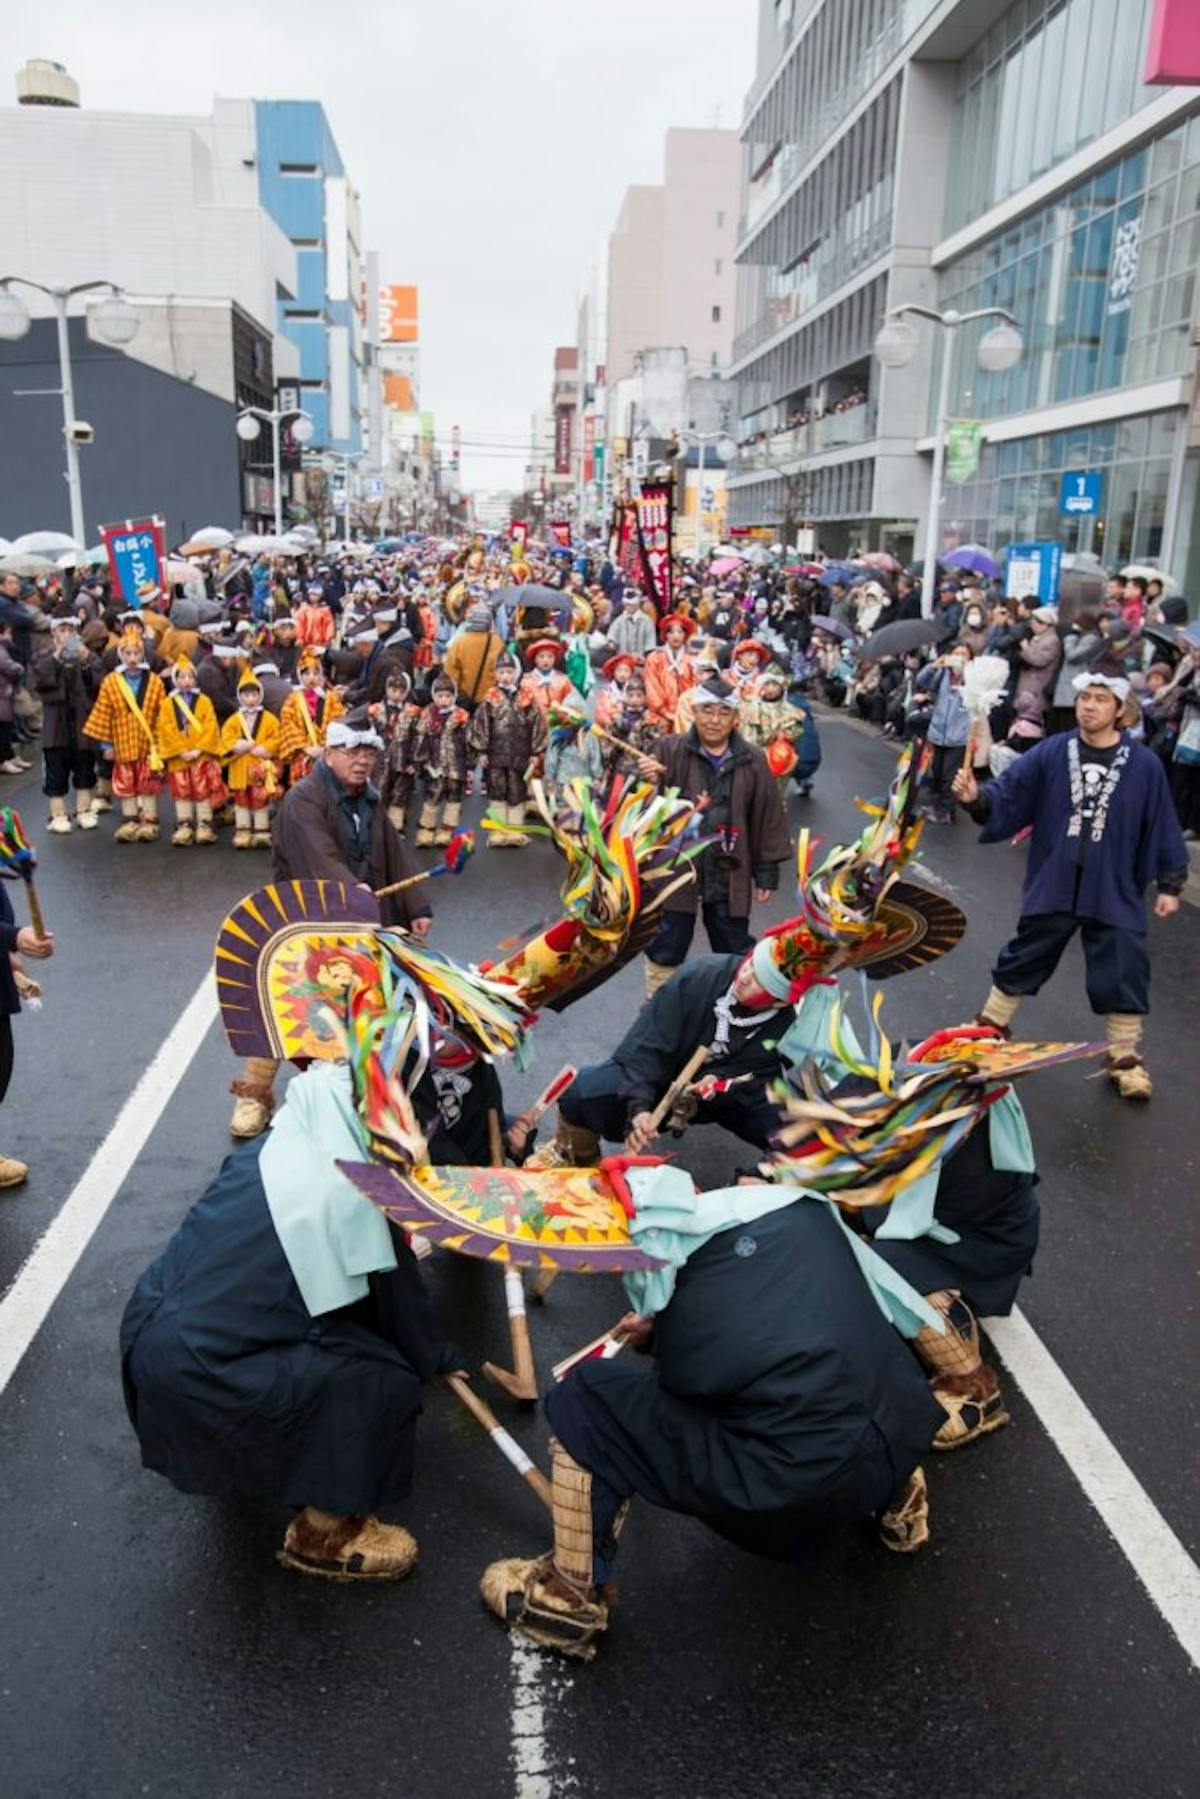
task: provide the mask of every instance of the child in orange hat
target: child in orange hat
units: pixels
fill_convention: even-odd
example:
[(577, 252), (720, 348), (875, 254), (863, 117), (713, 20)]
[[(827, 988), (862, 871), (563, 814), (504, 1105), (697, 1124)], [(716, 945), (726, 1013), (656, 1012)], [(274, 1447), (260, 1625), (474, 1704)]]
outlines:
[(226, 778), (235, 806), (234, 849), (270, 848), (270, 801), (280, 790), (278, 763), (280, 728), (278, 717), (264, 709), (262, 685), (249, 669), (244, 670), (237, 688), (238, 707), (221, 728), (220, 753), (227, 762)]
[(159, 753), (165, 764), (167, 784), (175, 805), (176, 827), (171, 839), (174, 846), (207, 845), (216, 842), (212, 812), (228, 801), (218, 758), (220, 730), (211, 698), (198, 690), (196, 670), (186, 654), (179, 656), (171, 670), (172, 690), (159, 712), (157, 738)]
[(130, 627), (119, 638), (117, 667), (106, 675), (84, 727), (84, 734), (100, 742), (102, 759), (112, 766), (112, 791), (121, 802), (122, 822), (115, 835), (118, 842), (153, 841), (159, 837), (158, 798), (163, 786), (163, 761), (157, 745), (157, 722), (165, 697), (163, 682), (146, 664), (143, 635)]

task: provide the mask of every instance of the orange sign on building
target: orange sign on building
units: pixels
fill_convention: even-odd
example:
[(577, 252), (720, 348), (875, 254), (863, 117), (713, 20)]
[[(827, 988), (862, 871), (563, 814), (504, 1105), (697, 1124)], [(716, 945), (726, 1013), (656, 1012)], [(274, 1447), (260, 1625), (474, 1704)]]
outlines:
[(418, 290), (417, 286), (390, 285), (379, 288), (379, 335), (381, 343), (414, 343), (418, 341)]

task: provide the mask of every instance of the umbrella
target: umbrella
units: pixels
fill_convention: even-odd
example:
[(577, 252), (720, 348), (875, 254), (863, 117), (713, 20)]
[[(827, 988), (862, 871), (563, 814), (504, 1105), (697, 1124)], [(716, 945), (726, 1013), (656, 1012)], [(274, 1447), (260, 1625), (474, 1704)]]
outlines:
[(718, 578), (737, 571), (742, 567), (743, 558), (739, 555), (727, 555), (714, 560), (710, 565), (709, 573)]
[(947, 619), (935, 619), (899, 620), (883, 626), (868, 638), (861, 649), (864, 660), (875, 661), (887, 656), (896, 656), (924, 646), (939, 643), (952, 634)]
[(865, 576), (866, 571), (857, 561), (826, 564), (817, 578), (819, 584), (828, 587), (836, 584), (850, 587)]
[(179, 546), (179, 555), (197, 554), (209, 554), (217, 550), (231, 546), (234, 541), (234, 534), (222, 527), (210, 526), (203, 528), (196, 532), (184, 543)]
[(899, 560), (888, 552), (879, 551), (865, 553), (860, 559), (863, 565), (890, 574), (900, 573), (901, 565)]
[(54, 557), (66, 551), (81, 551), (83, 547), (69, 534), (51, 531), (38, 531), (24, 534), (13, 541), (12, 548), (14, 552), (42, 556)]
[(103, 547), (98, 545), (84, 551), (74, 549), (66, 552), (56, 558), (56, 565), (61, 569), (75, 569), (105, 565), (108, 555)]
[(1121, 569), (1120, 574), (1122, 579), (1141, 578), (1148, 581), (1157, 580), (1163, 584), (1164, 593), (1177, 593), (1180, 587), (1171, 575), (1149, 564), (1141, 564), (1133, 563)]
[(163, 566), (162, 574), (167, 583), (184, 584), (197, 580), (203, 581), (202, 571), (193, 563), (176, 557), (168, 559)]
[(15, 574), (24, 577), (33, 577), (43, 574), (58, 572), (56, 563), (47, 556), (15, 552), (0, 557), (0, 575)]
[(542, 584), (530, 583), (508, 590), (500, 590), (500, 596), (505, 603), (512, 606), (538, 607), (567, 614), (573, 609), (573, 602), (570, 596), (562, 591)]
[(854, 635), (852, 628), (825, 615), (814, 615), (811, 620), (812, 628), (837, 637), (842, 640), (852, 639)]
[(982, 546), (974, 544), (965, 544), (947, 553), (942, 559), (944, 567), (967, 571), (990, 579), (1000, 576), (1000, 567), (988, 551)]

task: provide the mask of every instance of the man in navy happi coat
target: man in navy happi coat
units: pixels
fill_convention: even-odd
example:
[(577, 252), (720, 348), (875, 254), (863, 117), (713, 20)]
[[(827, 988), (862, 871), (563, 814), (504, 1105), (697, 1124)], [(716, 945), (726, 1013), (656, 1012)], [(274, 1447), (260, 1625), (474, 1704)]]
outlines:
[(1152, 879), (1158, 886), (1154, 915), (1163, 919), (1178, 911), (1189, 859), (1159, 759), (1120, 728), (1129, 689), (1127, 680), (1091, 671), (1075, 679), (1077, 730), (1045, 739), (1010, 766), (999, 779), (979, 787), (970, 771), (961, 771), (953, 784), (956, 796), (983, 827), (981, 842), (998, 842), (1032, 826), (1021, 913), (1015, 935), (1000, 952), (980, 1020), (1007, 1029), (1023, 996), (1036, 994), (1055, 969), (1074, 931), (1081, 931), (1091, 1009), (1106, 1018), (1109, 1075), (1123, 1097), (1147, 1100), (1153, 1088), (1140, 1054), (1142, 1021), (1149, 1009), (1149, 963), (1144, 892)]

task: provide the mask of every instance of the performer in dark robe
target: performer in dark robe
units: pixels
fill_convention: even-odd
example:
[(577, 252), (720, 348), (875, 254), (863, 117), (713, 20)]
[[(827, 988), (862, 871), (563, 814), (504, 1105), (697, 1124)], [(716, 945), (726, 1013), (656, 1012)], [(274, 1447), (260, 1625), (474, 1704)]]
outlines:
[[(279, 1559), (300, 1571), (341, 1579), (399, 1579), (416, 1563), (417, 1544), (408, 1531), (375, 1518), (375, 1508), (397, 1504), (411, 1490), (421, 1384), (457, 1363), (434, 1324), (414, 1256), (401, 1232), (379, 1237), (368, 1209), (348, 1187), (349, 1204), (373, 1233), (346, 1273), (332, 1253), (336, 1227), (316, 1203), (307, 1203), (284, 1242), (260, 1164), (272, 1154), (274, 1134), (233, 1152), (162, 1254), (141, 1276), (121, 1323), (121, 1351), (126, 1404), (147, 1466), (191, 1494), (233, 1495), (263, 1507), (296, 1507)], [(320, 1064), (293, 1083), (293, 1090), (336, 1072)], [(275, 1128), (285, 1123), (291, 1093)], [(345, 1291), (344, 1303), (325, 1304)]]
[(979, 787), (971, 771), (961, 771), (954, 782), (955, 795), (982, 826), (981, 842), (1002, 842), (1032, 826), (1021, 911), (1016, 934), (1000, 952), (979, 1020), (1007, 1030), (1024, 996), (1036, 994), (1053, 973), (1074, 932), (1081, 932), (1091, 1009), (1106, 1018), (1109, 1076), (1123, 1097), (1148, 1100), (1153, 1088), (1140, 1052), (1143, 1019), (1149, 1010), (1149, 963), (1144, 892), (1152, 879), (1158, 886), (1154, 915), (1164, 919), (1178, 911), (1189, 859), (1160, 761), (1120, 727), (1130, 685), (1124, 678), (1091, 671), (1075, 678), (1077, 730), (1049, 737), (1019, 758), (996, 780)]
[[(799, 1560), (816, 1529), (881, 1514), (884, 1545), (907, 1554), (928, 1540), (927, 1501), (919, 1460), (944, 1417), (917, 1364), (884, 1311), (845, 1229), (824, 1201), (756, 1184), (692, 1198), (710, 1211), (695, 1236), (654, 1228), (638, 1241), (668, 1262), (668, 1273), (624, 1277), (640, 1315), (626, 1322), (635, 1340), (653, 1335), (654, 1366), (640, 1365), (627, 1356), (580, 1362), (545, 1399), (553, 1442), (554, 1550), (539, 1560), (510, 1559), (493, 1564), (483, 1576), (482, 1597), (496, 1614), (536, 1642), (587, 1658), (609, 1619), (604, 1592), (626, 1502), (633, 1493), (662, 1508), (696, 1517), (739, 1546), (777, 1561)], [(660, 1215), (684, 1219), (690, 1179), (677, 1169), (626, 1167), (636, 1220), (649, 1216), (645, 1182), (668, 1178)], [(893, 1290), (901, 1308), (922, 1303), (900, 1283)]]
[(1031, 1148), (1025, 1156), (998, 1138), (994, 1148), (992, 1129), (983, 1124), (972, 1131), (939, 1169), (932, 1218), (938, 1233), (908, 1240), (877, 1236), (889, 1214), (882, 1206), (859, 1211), (856, 1224), (870, 1237), (875, 1252), (922, 1294), (947, 1323), (945, 1333), (922, 1330), (914, 1340), (915, 1349), (930, 1372), (933, 1391), (948, 1416), (933, 1439), (934, 1449), (952, 1450), (1004, 1426), (1009, 1420), (998, 1377), (982, 1356), (977, 1317), (1008, 1316), (1032, 1264), (1039, 1241), (1040, 1210)]
[(764, 939), (751, 954), (705, 954), (691, 958), (649, 999), (607, 1061), (581, 1069), (559, 1104), (559, 1126), (555, 1141), (531, 1160), (530, 1166), (585, 1165), (597, 1161), (601, 1141), (624, 1142), (632, 1153), (641, 1153), (655, 1133), (646, 1134), (648, 1118), (699, 1045), (710, 1050), (698, 1094), (689, 1097), (689, 1122), (719, 1124), (755, 1147), (765, 1148), (778, 1122), (778, 1109), (766, 1092), (784, 1062), (780, 1042), (798, 1021), (808, 1043), (817, 1042), (832, 990), (823, 984), (799, 985), (794, 998), (788, 998), (794, 984), (773, 974), (778, 935)]

